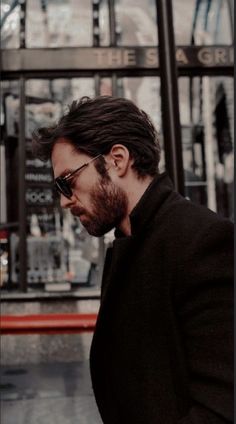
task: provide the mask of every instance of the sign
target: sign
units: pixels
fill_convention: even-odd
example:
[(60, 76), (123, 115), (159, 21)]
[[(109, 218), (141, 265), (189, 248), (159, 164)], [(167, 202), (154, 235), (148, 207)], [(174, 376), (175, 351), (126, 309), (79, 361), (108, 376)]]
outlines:
[[(140, 69), (159, 69), (158, 47), (99, 47), (95, 48), (79, 47), (73, 48), (56, 48), (26, 49), (16, 49), (2, 50), (2, 72), (17, 71), (64, 71), (68, 70), (72, 71), (87, 70), (109, 70)], [(234, 50), (232, 46), (177, 46), (176, 53), (177, 67), (182, 68), (222, 68), (233, 67), (234, 61)]]
[(53, 178), (51, 174), (52, 173), (44, 173), (36, 172), (38, 173), (32, 172), (26, 172), (25, 176), (25, 180), (28, 182), (37, 183), (51, 183), (53, 182)]
[(50, 160), (44, 162), (32, 155), (32, 140), (26, 138), (26, 151), (25, 174), (26, 190), (25, 194), (27, 226), (31, 235), (37, 236), (41, 234), (54, 233), (60, 226), (60, 217), (56, 218), (57, 210), (57, 201), (55, 197), (55, 191), (53, 187), (53, 174)]
[[(158, 48), (116, 48), (104, 49), (100, 48), (93, 52), (94, 56), (94, 60), (96, 63), (96, 68), (98, 69), (106, 67), (111, 68), (116, 68), (139, 67), (148, 68), (159, 67)], [(234, 52), (233, 48), (227, 47), (214, 47), (210, 46), (202, 47), (186, 47), (178, 47), (176, 50), (176, 56), (177, 66), (182, 67), (204, 67), (227, 66), (233, 66), (234, 60)]]
[(52, 206), (54, 205), (54, 201), (53, 190), (50, 188), (46, 188), (42, 187), (40, 188), (36, 187), (34, 188), (27, 188), (26, 191), (26, 203), (30, 206)]

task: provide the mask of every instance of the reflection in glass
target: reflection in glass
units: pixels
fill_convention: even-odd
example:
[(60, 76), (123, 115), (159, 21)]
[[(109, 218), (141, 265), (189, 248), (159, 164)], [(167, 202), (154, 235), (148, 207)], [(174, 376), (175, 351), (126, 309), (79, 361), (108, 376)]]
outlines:
[(94, 78), (76, 78), (68, 79), (63, 78), (50, 80), (28, 80), (26, 84), (26, 130), (27, 134), (26, 155), (26, 178), (27, 188), (26, 192), (28, 235), (27, 241), (28, 245), (28, 280), (30, 284), (46, 283), (46, 290), (53, 290), (55, 282), (57, 290), (62, 282), (65, 291), (65, 282), (68, 282), (67, 289), (74, 288), (81, 286), (97, 287), (100, 281), (99, 267), (101, 263), (100, 258), (100, 247), (98, 239), (89, 236), (80, 223), (69, 211), (60, 210), (59, 200), (55, 195), (52, 184), (53, 180), (51, 165), (49, 161), (45, 163), (32, 157), (31, 146), (31, 134), (34, 129), (40, 126), (54, 124), (72, 101), (86, 95), (94, 97), (95, 91)]
[(187, 45), (191, 44), (191, 36), (193, 24), (194, 11), (196, 6), (197, 0), (172, 0), (173, 12), (173, 16), (175, 35), (175, 41), (176, 45)]
[(110, 42), (110, 38), (109, 19), (108, 0), (100, 0), (99, 7), (99, 19), (100, 39), (100, 46), (109, 46)]
[(192, 200), (196, 202), (204, 205), (224, 216), (233, 219), (233, 141), (234, 137), (233, 130), (233, 79), (229, 77), (197, 77), (192, 79), (184, 78), (179, 78), (180, 113), (182, 129), (183, 156), (185, 176), (186, 195)]
[(19, 155), (18, 139), (19, 129), (19, 86), (18, 81), (1, 81), (1, 91), (2, 95), (1, 100), (1, 143), (0, 147), (1, 151), (1, 157), (0, 180), (1, 184), (0, 203), (0, 240), (1, 244), (0, 253), (0, 286), (4, 287), (10, 283), (11, 272), (10, 253), (11, 248), (10, 241), (13, 234), (18, 235), (18, 183)]
[(111, 78), (101, 78), (100, 85), (100, 95), (112, 95), (112, 82)]
[(73, 100), (77, 100), (84, 96), (94, 96), (95, 88), (94, 78), (73, 78), (69, 79), (63, 78), (57, 78), (52, 80), (38, 79), (31, 79), (27, 81), (26, 88), (26, 95), (46, 100), (60, 103), (61, 107), (61, 111), (69, 105)]
[(177, 45), (202, 44), (210, 45), (213, 44), (232, 44), (232, 35), (230, 11), (228, 6), (229, 2), (225, 0), (220, 1), (216, 0), (173, 0), (173, 11), (175, 35), (175, 40)]
[(157, 44), (157, 32), (156, 9), (156, 4), (155, 0), (116, 0), (115, 4), (116, 20), (116, 29), (117, 45), (138, 45), (142, 46), (155, 45)]
[(125, 77), (122, 79), (123, 85), (123, 92), (125, 97), (133, 101), (139, 107), (149, 114), (158, 130), (160, 130), (161, 126), (160, 101), (160, 79), (156, 77)]
[(0, 5), (1, 15), (1, 46), (3, 49), (8, 48), (20, 48), (20, 6), (18, 1), (2, 0)]
[[(26, 119), (26, 170), (25, 174), (26, 188), (26, 197), (27, 239), (27, 256), (28, 262), (27, 276), (28, 284), (34, 284), (50, 282), (63, 282), (65, 273), (65, 253), (63, 247), (63, 240), (60, 234), (60, 216), (57, 208), (57, 204), (52, 187), (53, 177), (50, 162), (45, 163), (33, 157), (32, 153), (31, 142), (32, 132), (38, 127), (52, 125), (58, 120), (62, 112), (62, 106), (60, 102), (53, 100), (51, 88), (51, 82), (47, 80), (30, 80), (26, 82), (26, 103), (25, 107)], [(13, 240), (17, 250), (18, 239)]]
[(214, 44), (232, 44), (231, 21), (228, 6), (228, 0), (218, 1), (215, 0), (210, 2), (205, 0), (205, 1), (196, 2), (196, 7), (194, 13), (193, 32), (193, 36), (194, 44), (205, 44), (209, 45)]
[(120, 92), (119, 96), (120, 95), (131, 100), (139, 107), (147, 113), (151, 118), (159, 134), (162, 151), (160, 164), (159, 167), (161, 172), (164, 171), (165, 165), (164, 160), (163, 143), (163, 139), (161, 133), (162, 124), (161, 121), (160, 86), (160, 78), (156, 77), (124, 77), (118, 81), (118, 87)]
[(26, 35), (26, 47), (59, 47), (92, 46), (92, 37), (93, 33), (92, 24), (92, 0), (68, 0), (62, 1), (48, 0), (47, 2), (43, 2), (40, 0), (30, 0), (27, 4)]

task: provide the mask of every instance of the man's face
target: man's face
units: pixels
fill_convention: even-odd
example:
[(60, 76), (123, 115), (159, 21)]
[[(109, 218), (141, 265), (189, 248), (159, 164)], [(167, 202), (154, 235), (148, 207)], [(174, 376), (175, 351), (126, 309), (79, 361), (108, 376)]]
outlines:
[[(101, 176), (96, 169), (94, 161), (77, 173), (74, 174), (73, 178), (69, 181), (73, 193), (70, 199), (61, 194), (61, 207), (70, 209), (73, 215), (78, 216), (82, 224), (91, 235), (96, 236), (101, 236), (115, 227), (117, 227), (127, 214), (127, 209), (128, 201), (126, 193), (119, 187), (113, 183), (108, 174)], [(54, 172), (54, 177), (64, 176), (90, 160), (92, 158), (83, 153), (78, 153), (70, 143), (64, 139), (59, 139), (55, 145), (52, 152), (52, 164)], [(102, 160), (99, 157), (97, 161)]]

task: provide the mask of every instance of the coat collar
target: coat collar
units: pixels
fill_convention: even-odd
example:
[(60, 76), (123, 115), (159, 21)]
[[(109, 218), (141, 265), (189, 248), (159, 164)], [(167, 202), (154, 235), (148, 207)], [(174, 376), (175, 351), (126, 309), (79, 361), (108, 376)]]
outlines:
[(101, 296), (102, 300), (99, 314), (97, 322), (97, 327), (98, 327), (105, 309), (105, 305), (109, 304), (108, 299), (111, 299), (111, 295), (115, 299), (118, 291), (122, 285), (123, 277), (123, 272), (128, 268), (133, 255), (135, 255), (137, 244), (137, 237), (145, 232), (148, 226), (153, 223), (153, 219), (161, 210), (165, 203), (165, 201), (173, 191), (173, 184), (166, 173), (156, 175), (133, 210), (130, 215), (132, 236), (125, 236), (121, 231), (116, 230), (115, 234), (116, 238), (113, 243), (113, 247), (108, 248), (104, 267)]
[[(145, 227), (151, 222), (152, 218), (158, 211), (162, 205), (165, 200), (173, 190), (173, 185), (171, 181), (166, 172), (156, 175), (146, 190), (135, 207), (130, 214), (131, 230), (132, 237), (142, 232)], [(117, 228), (115, 232), (115, 237), (118, 239), (126, 236)]]

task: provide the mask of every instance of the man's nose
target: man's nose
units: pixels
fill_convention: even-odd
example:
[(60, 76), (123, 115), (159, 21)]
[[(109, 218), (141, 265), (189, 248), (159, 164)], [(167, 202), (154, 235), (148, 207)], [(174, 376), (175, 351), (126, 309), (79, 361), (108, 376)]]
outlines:
[(60, 206), (63, 208), (70, 208), (70, 207), (73, 203), (73, 201), (71, 197), (70, 199), (65, 196), (62, 194), (61, 193), (60, 200)]

